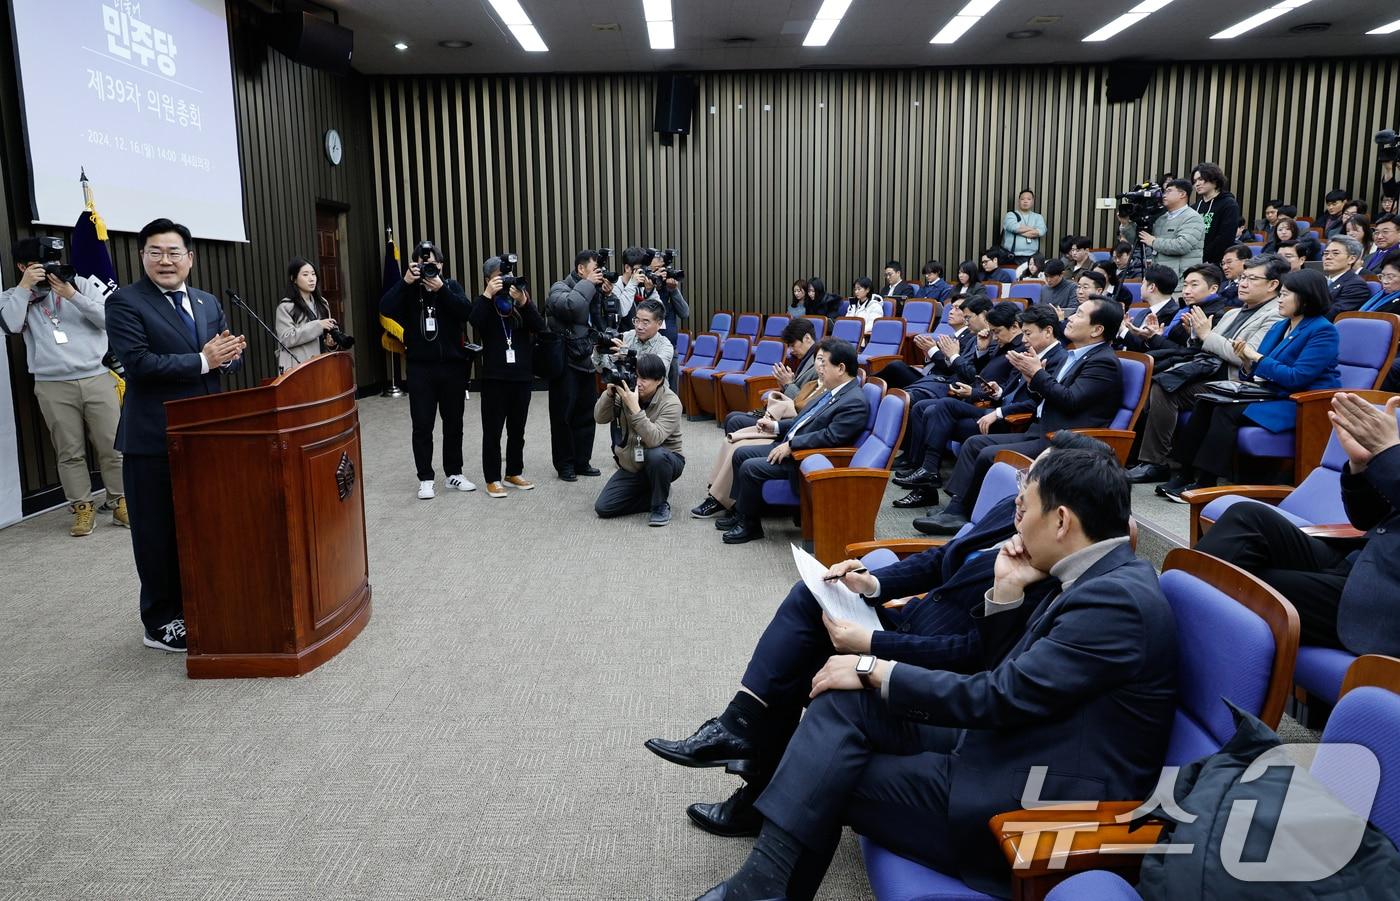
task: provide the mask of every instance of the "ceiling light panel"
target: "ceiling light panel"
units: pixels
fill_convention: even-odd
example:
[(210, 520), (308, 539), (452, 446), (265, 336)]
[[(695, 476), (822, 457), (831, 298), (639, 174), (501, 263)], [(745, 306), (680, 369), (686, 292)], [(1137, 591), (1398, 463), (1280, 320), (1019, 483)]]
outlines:
[(671, 0), (643, 0), (643, 10), (648, 30), (649, 43), (653, 50), (671, 50), (675, 48), (674, 25), (673, 25)]
[(950, 44), (956, 41), (976, 24), (984, 15), (992, 10), (1000, 0), (971, 0), (930, 40), (930, 44)]
[(1222, 31), (1212, 35), (1212, 39), (1217, 40), (1233, 39), (1312, 1), (1310, 0), (1282, 0), (1259, 13), (1244, 20)]
[(489, 0), (492, 7), (522, 48), (528, 52), (547, 52), (548, 48), (528, 16), (517, 0)]
[(1368, 35), (1388, 35), (1400, 31), (1400, 19), (1385, 25), (1384, 25), (1367, 32)]
[(1101, 28), (1082, 39), (1082, 42), (1101, 42), (1107, 40), (1146, 18), (1151, 14), (1170, 4), (1173, 0), (1144, 0), (1138, 5)]
[(825, 46), (831, 38), (850, 5), (851, 0), (824, 0), (803, 42), (803, 46)]

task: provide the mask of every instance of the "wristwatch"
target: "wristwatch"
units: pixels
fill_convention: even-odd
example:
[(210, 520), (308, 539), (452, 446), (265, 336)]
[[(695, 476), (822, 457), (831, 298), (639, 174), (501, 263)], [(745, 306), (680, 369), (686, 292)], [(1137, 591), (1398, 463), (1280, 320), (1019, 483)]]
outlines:
[(871, 654), (863, 654), (859, 656), (855, 666), (855, 671), (862, 684), (866, 688), (875, 688), (870, 679), (870, 675), (873, 671), (877, 662), (877, 658)]

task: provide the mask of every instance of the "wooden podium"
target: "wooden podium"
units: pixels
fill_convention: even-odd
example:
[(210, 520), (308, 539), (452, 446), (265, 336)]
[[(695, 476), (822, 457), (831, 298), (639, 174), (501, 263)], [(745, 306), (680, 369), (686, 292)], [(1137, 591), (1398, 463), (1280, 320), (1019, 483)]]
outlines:
[(307, 673), (345, 648), (369, 621), (371, 589), (368, 581), (360, 438), (351, 355), (340, 351), (318, 357), (259, 387), (167, 402), (168, 436), (188, 646), (187, 673), (192, 678), (295, 676)]

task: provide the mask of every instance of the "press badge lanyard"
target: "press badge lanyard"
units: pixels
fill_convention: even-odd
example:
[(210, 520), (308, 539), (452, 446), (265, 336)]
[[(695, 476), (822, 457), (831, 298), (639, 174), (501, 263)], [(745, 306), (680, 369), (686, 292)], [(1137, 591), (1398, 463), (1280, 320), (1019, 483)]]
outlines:
[(511, 365), (516, 364), (516, 356), (513, 347), (512, 330), (507, 326), (505, 317), (499, 317), (506, 340), (505, 363)]
[(437, 325), (435, 315), (435, 305), (425, 301), (425, 306), (426, 314), (423, 320), (423, 331), (425, 339), (429, 341), (435, 341), (437, 337)]
[(62, 299), (54, 294), (54, 305), (51, 310), (41, 304), (40, 309), (44, 316), (49, 319), (53, 326), (53, 336), (56, 343), (61, 345), (68, 343), (68, 337), (62, 329), (60, 316)]

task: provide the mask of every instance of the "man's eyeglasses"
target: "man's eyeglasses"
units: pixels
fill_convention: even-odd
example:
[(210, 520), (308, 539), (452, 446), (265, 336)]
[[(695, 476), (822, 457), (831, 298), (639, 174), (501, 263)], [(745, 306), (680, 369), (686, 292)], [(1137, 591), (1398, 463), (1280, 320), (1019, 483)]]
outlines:
[(179, 262), (189, 255), (189, 252), (184, 250), (176, 250), (164, 251), (157, 249), (146, 249), (142, 254), (145, 258), (153, 262), (158, 262), (162, 260), (167, 259), (173, 262)]
[(1254, 281), (1264, 282), (1273, 280), (1265, 276), (1255, 275), (1242, 275), (1236, 280), (1237, 282)]
[(634, 325), (649, 324), (653, 324), (654, 320), (638, 316), (633, 318), (632, 321)]

